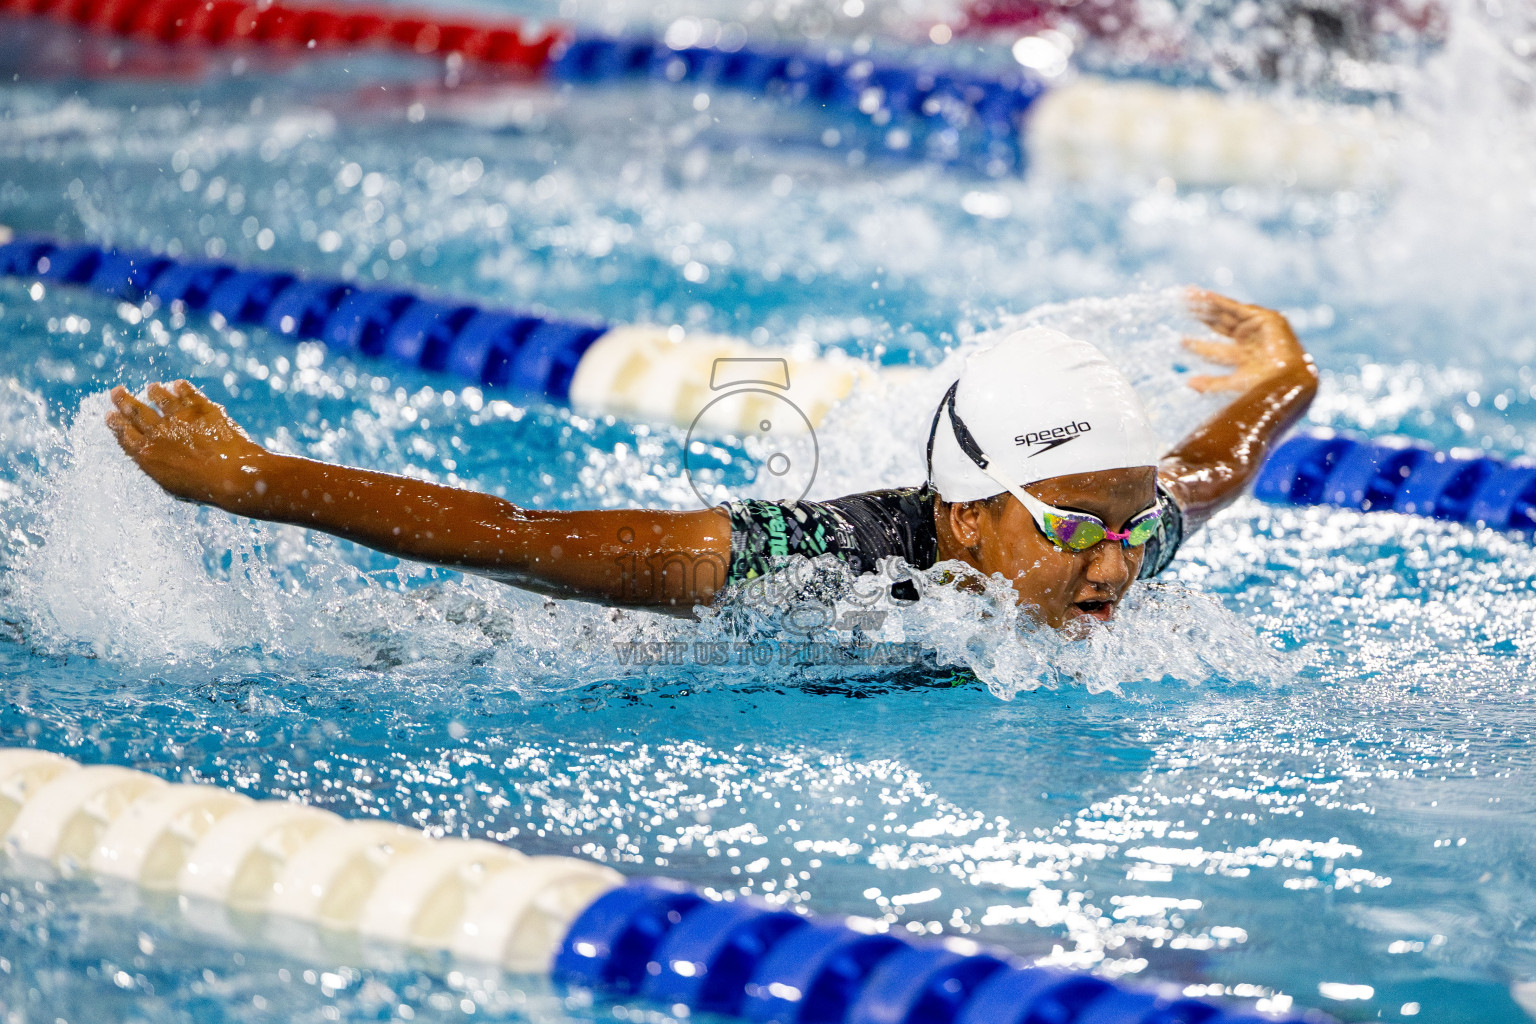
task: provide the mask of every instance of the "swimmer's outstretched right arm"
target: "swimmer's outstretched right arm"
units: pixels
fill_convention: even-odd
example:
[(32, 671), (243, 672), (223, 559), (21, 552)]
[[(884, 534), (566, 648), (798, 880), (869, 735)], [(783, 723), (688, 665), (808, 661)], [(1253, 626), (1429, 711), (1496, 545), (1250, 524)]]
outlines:
[(149, 384), (146, 403), (118, 386), (106, 421), (126, 453), (165, 490), (177, 498), (218, 507), (233, 514), (316, 529), (395, 556), (480, 574), (547, 595), (690, 613), (695, 604), (707, 604), (724, 584), (730, 555), (730, 524), (723, 511), (672, 512), (643, 510), (549, 511), (524, 509), (492, 495), (274, 453), (255, 443), (225, 412), (187, 381)]

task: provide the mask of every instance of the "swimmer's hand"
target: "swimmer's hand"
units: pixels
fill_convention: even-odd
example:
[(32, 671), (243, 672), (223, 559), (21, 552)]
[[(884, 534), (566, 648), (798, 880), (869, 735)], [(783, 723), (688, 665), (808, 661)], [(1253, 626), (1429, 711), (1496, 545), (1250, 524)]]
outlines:
[(1315, 376), (1310, 359), (1282, 314), (1268, 308), (1245, 304), (1204, 289), (1191, 288), (1189, 292), (1190, 308), (1196, 317), (1230, 341), (1193, 338), (1184, 339), (1185, 347), (1209, 362), (1234, 368), (1230, 373), (1192, 376), (1187, 382), (1189, 387), (1202, 393), (1221, 392), (1244, 392), (1287, 375)]
[(111, 391), (112, 410), (106, 415), (106, 423), (126, 454), (167, 492), (180, 499), (225, 507), (259, 484), (261, 463), (271, 454), (253, 441), (229, 416), (226, 411), (185, 379), (169, 383), (153, 382), (146, 388), (147, 403), (120, 386)]

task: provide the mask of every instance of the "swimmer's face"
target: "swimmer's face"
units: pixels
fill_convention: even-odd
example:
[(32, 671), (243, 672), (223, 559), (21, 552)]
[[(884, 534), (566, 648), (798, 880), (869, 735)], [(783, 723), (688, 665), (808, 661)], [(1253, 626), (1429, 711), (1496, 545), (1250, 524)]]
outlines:
[[(1059, 630), (1086, 619), (1109, 620), (1139, 573), (1146, 548), (1126, 548), (1118, 542), (1104, 541), (1083, 553), (1053, 546), (1017, 499), (1009, 495), (991, 501), (940, 505), (941, 558), (958, 558), (985, 574), (999, 573), (1012, 581), (1022, 606), (1031, 609), (1043, 623)], [(1130, 519), (1152, 506), (1156, 497), (1156, 471), (1152, 466), (1057, 477), (1032, 484), (1025, 489), (1051, 506), (1094, 514), (1112, 531), (1121, 531)]]

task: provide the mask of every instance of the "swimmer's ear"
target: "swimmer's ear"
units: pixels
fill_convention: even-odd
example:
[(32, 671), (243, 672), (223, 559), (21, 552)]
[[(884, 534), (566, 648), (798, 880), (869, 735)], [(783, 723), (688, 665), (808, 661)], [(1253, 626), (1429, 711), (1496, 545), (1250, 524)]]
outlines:
[(978, 543), (981, 537), (988, 509), (988, 503), (984, 501), (944, 503), (943, 513), (950, 531), (958, 545), (966, 549), (973, 549)]

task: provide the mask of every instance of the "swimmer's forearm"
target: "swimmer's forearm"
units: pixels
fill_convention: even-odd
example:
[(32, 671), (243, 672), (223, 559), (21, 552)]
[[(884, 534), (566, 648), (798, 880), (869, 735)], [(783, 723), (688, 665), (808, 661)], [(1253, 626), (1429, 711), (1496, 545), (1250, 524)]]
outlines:
[(510, 570), (523, 560), (522, 545), (508, 545), (509, 535), (523, 510), (495, 496), (377, 472), (327, 464), (304, 458), (264, 452), (242, 460), (229, 482), (216, 490), (212, 503), (233, 514), (316, 529), (400, 557), (440, 564), (469, 565), (492, 562), (498, 554)]
[(1316, 394), (1318, 377), (1310, 361), (1304, 358), (1278, 369), (1273, 376), (1249, 389), (1209, 421), (1190, 434), (1162, 460), (1159, 477), (1182, 506), (1189, 529), (1197, 526), (1237, 498), (1256, 476), (1274, 440), (1304, 415)]
[(230, 513), (317, 529), (391, 555), (483, 575), (546, 595), (687, 612), (696, 604), (708, 603), (724, 584), (729, 555), (729, 520), (714, 510), (687, 513), (638, 510), (560, 511), (528, 510), (495, 496), (377, 472), (330, 465), (303, 458), (265, 453), (239, 467), (244, 485), (215, 503)]

